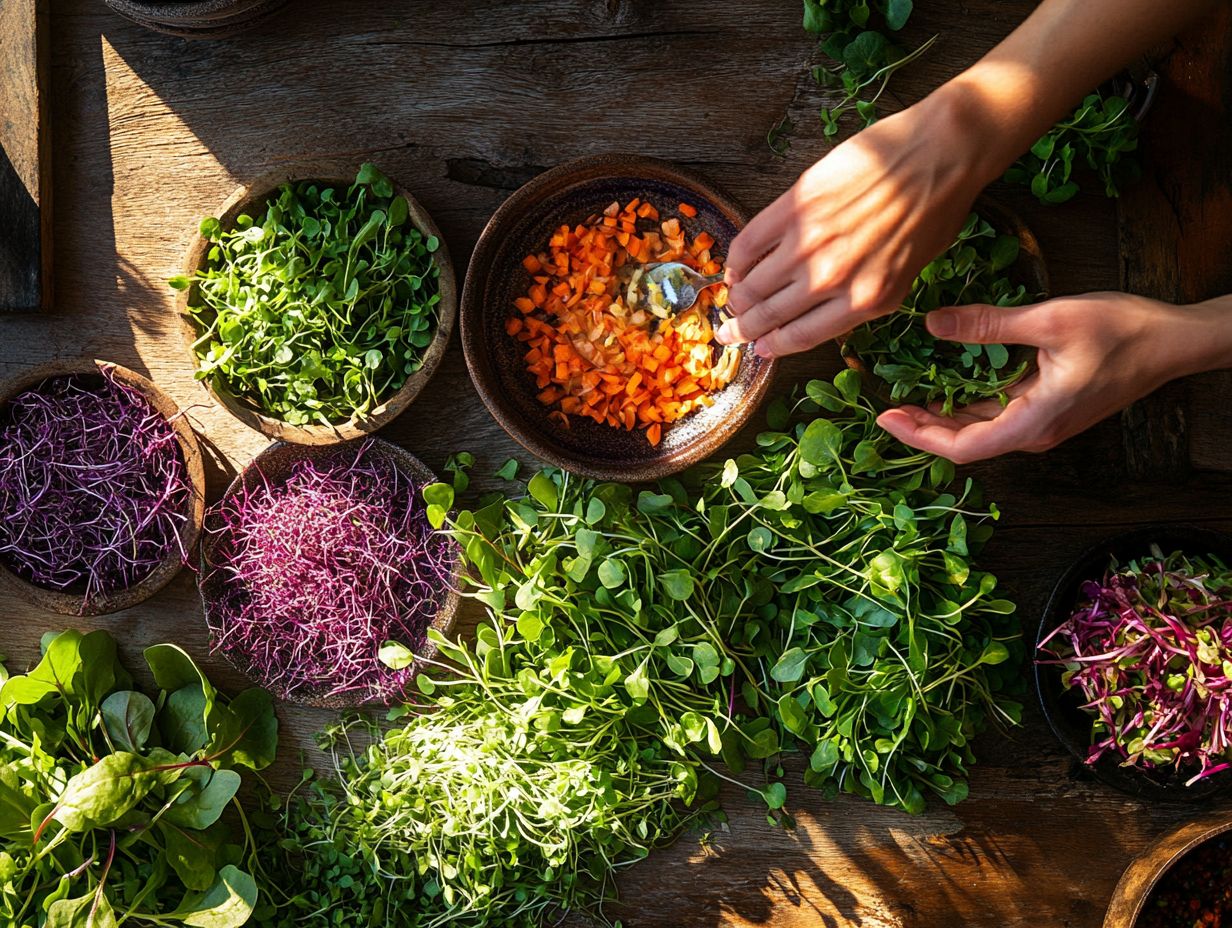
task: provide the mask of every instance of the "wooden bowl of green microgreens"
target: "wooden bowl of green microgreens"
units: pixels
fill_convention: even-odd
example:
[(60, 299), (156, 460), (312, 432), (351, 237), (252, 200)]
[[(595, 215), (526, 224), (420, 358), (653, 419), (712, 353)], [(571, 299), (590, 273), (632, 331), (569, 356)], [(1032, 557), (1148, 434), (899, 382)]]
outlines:
[(882, 403), (930, 406), (948, 416), (958, 407), (993, 398), (1007, 403), (1010, 389), (1034, 368), (1035, 350), (1021, 346), (963, 344), (935, 338), (926, 330), (926, 314), (941, 307), (982, 303), (1006, 307), (1023, 305), (1048, 298), (1049, 278), (1037, 238), (1014, 213), (983, 195), (976, 203), (954, 243), (920, 272), (899, 310), (858, 327), (839, 341), (845, 363), (864, 374), (872, 392)]
[(414, 400), (439, 366), (457, 318), (457, 291), (453, 267), (438, 228), (420, 204), (368, 163), (351, 180), (339, 179), (335, 170), (304, 180), (279, 171), (240, 189), (224, 204), (218, 216), (204, 218), (189, 249), (183, 274), (169, 282), (179, 292), (178, 307), (198, 379), (237, 419), (273, 438), (304, 444), (327, 444), (368, 435), (397, 416)]

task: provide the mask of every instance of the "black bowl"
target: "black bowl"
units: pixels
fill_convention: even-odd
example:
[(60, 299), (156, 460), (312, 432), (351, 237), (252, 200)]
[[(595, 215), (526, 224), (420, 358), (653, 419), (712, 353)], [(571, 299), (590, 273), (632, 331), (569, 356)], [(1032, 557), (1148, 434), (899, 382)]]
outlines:
[[(1187, 787), (1185, 783), (1189, 776), (1172, 768), (1156, 770), (1122, 766), (1114, 755), (1106, 754), (1093, 764), (1086, 764), (1092, 729), (1091, 717), (1080, 708), (1081, 698), (1077, 691), (1063, 687), (1061, 680), (1063, 671), (1060, 666), (1035, 662), (1034, 667), (1038, 694), (1045, 717), (1060, 742), (1101, 781), (1121, 791), (1144, 799), (1186, 801), (1205, 800), (1227, 791), (1232, 784), (1232, 770), (1215, 774)], [(1184, 525), (1154, 525), (1137, 529), (1112, 537), (1091, 548), (1071, 565), (1056, 584), (1045, 609), (1037, 637), (1036, 659), (1040, 656), (1038, 646), (1048, 634), (1068, 619), (1079, 597), (1082, 582), (1102, 577), (1114, 557), (1120, 564), (1148, 555), (1152, 544), (1158, 545), (1165, 554), (1178, 550), (1194, 555), (1212, 554), (1232, 563), (1232, 536), (1206, 528)]]

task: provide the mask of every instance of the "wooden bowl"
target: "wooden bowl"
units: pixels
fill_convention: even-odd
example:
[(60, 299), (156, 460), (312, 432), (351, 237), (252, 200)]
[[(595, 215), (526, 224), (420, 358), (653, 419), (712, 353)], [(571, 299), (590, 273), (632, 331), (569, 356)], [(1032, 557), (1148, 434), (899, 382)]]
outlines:
[[(347, 422), (329, 426), (319, 424), (293, 425), (267, 414), (245, 398), (233, 396), (222, 384), (201, 381), (210, 395), (242, 422), (274, 439), (309, 445), (330, 444), (354, 439), (374, 432), (398, 416), (412, 403), (435, 373), (443, 357), (452, 334), (458, 311), (457, 289), (453, 266), (443, 237), (429, 214), (409, 192), (395, 184), (395, 193), (403, 196), (408, 203), (410, 220), (423, 234), (437, 237), (441, 244), (432, 257), (440, 269), (437, 329), (432, 341), (425, 350), (422, 367), (410, 376), (399, 390), (363, 417), (352, 416)], [(233, 228), (236, 218), (243, 212), (255, 217), (284, 183), (317, 182), (346, 188), (352, 184), (355, 172), (350, 172), (350, 179), (335, 166), (316, 171), (278, 169), (238, 189), (223, 205), (217, 217), (225, 230)], [(201, 334), (197, 324), (188, 313), (189, 304), (198, 293), (195, 284), (178, 293), (176, 304), (186, 347), (195, 370), (198, 360), (192, 345)], [(195, 232), (184, 264), (183, 275), (191, 279), (205, 266), (210, 244), (199, 232)]]
[[(1232, 784), (1232, 770), (1221, 772), (1199, 781), (1190, 787), (1185, 786), (1186, 777), (1172, 770), (1152, 771), (1137, 767), (1122, 767), (1114, 756), (1106, 754), (1093, 765), (1085, 763), (1093, 729), (1090, 717), (1080, 709), (1081, 698), (1078, 692), (1062, 686), (1062, 667), (1035, 662), (1034, 667), (1037, 691), (1044, 714), (1054, 733), (1067, 750), (1101, 781), (1121, 791), (1143, 799), (1158, 801), (1201, 801), (1226, 792)], [(1068, 568), (1055, 585), (1044, 611), (1036, 639), (1036, 658), (1042, 657), (1037, 647), (1054, 629), (1067, 620), (1079, 598), (1081, 586), (1085, 581), (1101, 577), (1114, 557), (1120, 564), (1148, 554), (1151, 544), (1158, 544), (1165, 554), (1178, 549), (1193, 555), (1215, 554), (1232, 564), (1232, 537), (1206, 528), (1178, 525), (1147, 526), (1112, 537), (1090, 548)]]
[(1172, 830), (1133, 860), (1122, 876), (1115, 889), (1103, 922), (1103, 928), (1134, 928), (1154, 888), (1174, 865), (1205, 842), (1232, 830), (1232, 811), (1225, 809), (1184, 824)]
[[(1040, 301), (1047, 299), (1050, 293), (1050, 280), (1039, 242), (1033, 233), (1016, 214), (983, 193), (976, 201), (971, 210), (988, 222), (1000, 234), (1016, 235), (1020, 242), (1019, 257), (1008, 273), (1015, 282), (1024, 285), (1029, 293), (1037, 294)], [(837, 339), (842, 357), (848, 367), (860, 373), (863, 381), (876, 399), (886, 405), (897, 405), (901, 402), (893, 399), (889, 385), (872, 370), (849, 344), (845, 336)], [(1028, 376), (1035, 365), (1036, 349), (1026, 346), (1011, 346), (1010, 350), (1011, 362), (1014, 367), (1025, 361), (1029, 365), (1023, 377)]]
[(516, 297), (525, 294), (530, 278), (521, 261), (527, 254), (541, 252), (556, 225), (580, 223), (612, 202), (642, 197), (665, 211), (687, 201), (698, 208), (698, 217), (689, 220), (690, 230), (707, 231), (716, 241), (714, 252), (723, 255), (746, 219), (744, 210), (701, 178), (667, 162), (637, 156), (615, 154), (582, 158), (543, 173), (514, 193), (494, 214), (479, 239), (465, 279), (460, 325), (467, 366), (478, 390), (493, 417), (523, 447), (546, 462), (596, 479), (636, 482), (657, 480), (710, 456), (729, 440), (753, 413), (769, 389), (777, 362), (756, 357), (749, 346), (743, 346), (739, 370), (732, 383), (715, 395), (715, 404), (665, 428), (660, 446), (652, 447), (641, 430), (628, 432), (574, 416), (568, 429), (548, 418), (549, 409), (539, 402), (534, 382), (526, 371), (521, 344), (507, 334), (504, 327)]
[[(204, 509), (205, 487), (203, 459), (195, 433), (174, 401), (149, 379), (125, 367), (107, 361), (84, 359), (72, 361), (55, 361), (35, 367), (8, 379), (0, 385), (0, 419), (6, 416), (7, 405), (16, 396), (50, 379), (73, 375), (97, 378), (102, 383), (102, 371), (108, 370), (116, 381), (141, 393), (156, 411), (165, 418), (174, 430), (185, 463), (192, 494), (189, 516), (180, 533), (180, 545), (184, 552), (192, 552), (200, 536)], [(167, 584), (180, 570), (184, 562), (179, 550), (171, 553), (143, 580), (132, 587), (98, 595), (87, 601), (83, 592), (47, 589), (30, 583), (0, 563), (0, 583), (38, 607), (63, 615), (78, 616), (107, 615), (130, 608), (147, 599)]]
[(109, 7), (126, 18), (149, 29), (178, 37), (216, 39), (229, 37), (262, 24), (275, 16), (289, 0), (177, 0), (104, 0)]
[[(369, 441), (373, 444), (368, 454), (389, 463), (422, 486), (437, 481), (436, 475), (414, 455), (389, 442), (374, 437), (345, 443), (309, 446), (283, 442), (274, 442), (252, 460), (232, 482), (220, 502), (206, 514), (199, 578), (199, 592), (211, 638), (221, 623), (218, 613), (218, 604), (230, 579), (217, 565), (223, 562), (227, 537), (223, 529), (220, 511), (222, 505), (242, 490), (254, 488), (264, 482), (279, 483), (287, 478), (296, 464), (305, 460), (322, 462), (354, 456), (360, 442)], [(461, 599), (459, 591), (463, 564), (460, 556), (455, 559), (448, 590), (430, 627), (447, 637), (453, 632)], [(377, 704), (370, 700), (359, 700), (352, 696), (332, 696), (304, 691), (287, 697), (288, 701), (301, 705), (332, 709), (358, 708)], [(416, 654), (411, 680), (437, 657), (439, 647), (428, 638)], [(223, 652), (227, 661), (259, 687), (267, 683), (231, 654)]]

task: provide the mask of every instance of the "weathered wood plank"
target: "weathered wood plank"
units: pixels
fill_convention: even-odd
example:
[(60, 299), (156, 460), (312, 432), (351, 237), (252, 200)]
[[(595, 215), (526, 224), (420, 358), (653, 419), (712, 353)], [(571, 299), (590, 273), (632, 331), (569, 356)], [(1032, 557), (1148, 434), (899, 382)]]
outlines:
[[(1120, 204), (1122, 287), (1128, 291), (1179, 303), (1192, 303), (1232, 291), (1232, 262), (1228, 261), (1232, 239), (1232, 180), (1226, 167), (1232, 159), (1232, 134), (1228, 101), (1232, 99), (1232, 10), (1222, 4), (1217, 13), (1172, 43), (1158, 63), (1162, 81), (1153, 111), (1144, 127), (1143, 142), (1148, 155), (1144, 180), (1125, 193)], [(1191, 429), (1188, 385), (1174, 383), (1131, 407), (1123, 415), (1125, 458), (1134, 477), (1173, 481), (1185, 477), (1191, 467)]]
[(0, 310), (26, 311), (49, 307), (51, 299), (51, 239), (49, 90), (47, 83), (49, 42), (48, 0), (0, 0), (0, 215), (4, 224), (0, 231)]

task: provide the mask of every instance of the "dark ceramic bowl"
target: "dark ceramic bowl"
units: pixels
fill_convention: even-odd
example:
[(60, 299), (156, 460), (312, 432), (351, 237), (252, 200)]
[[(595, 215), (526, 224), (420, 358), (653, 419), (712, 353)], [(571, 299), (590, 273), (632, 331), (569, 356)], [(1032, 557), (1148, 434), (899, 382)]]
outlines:
[(178, 37), (215, 39), (226, 38), (261, 25), (274, 17), (289, 0), (177, 0), (105, 0), (108, 6), (121, 15), (149, 29)]
[[(971, 209), (992, 225), (999, 234), (1014, 234), (1020, 241), (1019, 258), (1009, 270), (1011, 280), (1026, 287), (1028, 293), (1036, 295), (1035, 302), (1047, 299), (1050, 292), (1050, 280), (1039, 242), (1033, 233), (1015, 213), (986, 195), (981, 195)], [(874, 396), (885, 405), (899, 405), (891, 396), (890, 386), (873, 372), (855, 350), (851, 348), (844, 336), (837, 339), (843, 359), (849, 368), (858, 371)], [(1023, 376), (1028, 376), (1035, 365), (1036, 349), (1025, 346), (1010, 346), (1010, 358), (1013, 366), (1026, 362), (1028, 367)]]
[[(1069, 617), (1079, 598), (1081, 585), (1087, 580), (1101, 578), (1114, 557), (1120, 564), (1148, 555), (1151, 544), (1157, 544), (1165, 554), (1178, 550), (1194, 555), (1213, 554), (1232, 563), (1232, 537), (1209, 529), (1179, 525), (1158, 525), (1141, 528), (1113, 537), (1091, 548), (1070, 566), (1057, 582), (1047, 604), (1038, 632), (1036, 658), (1049, 656), (1038, 651), (1038, 644)], [(1106, 754), (1093, 765), (1086, 765), (1101, 781), (1119, 790), (1144, 799), (1190, 801), (1207, 799), (1227, 791), (1232, 784), (1232, 770), (1214, 774), (1188, 787), (1184, 785), (1188, 776), (1168, 770), (1153, 771), (1137, 767), (1123, 767), (1113, 755)], [(1046, 718), (1057, 738), (1084, 765), (1091, 739), (1092, 723), (1089, 715), (1080, 709), (1081, 697), (1079, 691), (1063, 688), (1062, 668), (1056, 665), (1036, 663), (1034, 667), (1038, 694)]]
[[(14, 397), (50, 379), (75, 375), (102, 381), (102, 370), (109, 370), (116, 381), (140, 392), (157, 412), (165, 418), (174, 430), (192, 489), (188, 518), (180, 533), (180, 545), (184, 552), (192, 552), (200, 536), (204, 509), (205, 487), (203, 459), (195, 433), (173, 399), (147, 378), (127, 368), (107, 361), (83, 359), (76, 361), (56, 361), (35, 367), (0, 384), (0, 422), (7, 418), (7, 404)], [(35, 605), (59, 614), (75, 616), (94, 616), (111, 614), (130, 608), (147, 599), (171, 581), (184, 564), (179, 548), (171, 553), (142, 581), (131, 587), (92, 597), (87, 603), (82, 589), (51, 590), (30, 583), (0, 563), (0, 583)]]
[(529, 451), (550, 464), (599, 479), (632, 482), (649, 481), (675, 473), (713, 454), (741, 428), (765, 396), (777, 364), (754, 355), (748, 345), (742, 349), (739, 373), (726, 388), (714, 395), (715, 404), (664, 428), (661, 444), (653, 448), (640, 430), (628, 432), (574, 416), (567, 429), (550, 419), (523, 361), (521, 344), (507, 334), (504, 327), (517, 297), (525, 294), (530, 278), (522, 263), (524, 256), (541, 251), (555, 226), (580, 223), (615, 201), (644, 198), (666, 212), (682, 201), (696, 206), (699, 216), (688, 221), (691, 234), (704, 230), (715, 238), (714, 253), (723, 255), (746, 219), (744, 210), (699, 177), (669, 163), (631, 155), (603, 155), (576, 160), (543, 173), (514, 193), (495, 213), (479, 239), (466, 276), (459, 320), (467, 365), (480, 395), (499, 424)]
[[(234, 396), (222, 385), (201, 381), (210, 395), (243, 423), (274, 439), (308, 445), (331, 444), (358, 438), (376, 431), (402, 413), (420, 393), (437, 370), (450, 340), (458, 313), (457, 286), (452, 262), (443, 237), (429, 214), (410, 193), (395, 183), (393, 189), (407, 200), (410, 220), (425, 235), (435, 236), (441, 244), (433, 256), (440, 270), (437, 330), (425, 351), (422, 367), (409, 377), (401, 388), (364, 416), (329, 426), (319, 424), (293, 425), (266, 413), (246, 398)], [(226, 230), (233, 228), (237, 217), (243, 213), (253, 216), (262, 210), (283, 184), (312, 180), (346, 188), (353, 183), (356, 171), (345, 172), (334, 165), (319, 169), (276, 170), (235, 191), (215, 216)], [(197, 296), (197, 286), (178, 292), (176, 306), (181, 322), (182, 335), (194, 370), (199, 363), (193, 346), (201, 334), (196, 321), (188, 312), (189, 305)], [(210, 243), (197, 230), (192, 237), (182, 274), (190, 279), (206, 265)]]
[[(1131, 862), (1116, 886), (1103, 923), (1103, 928), (1134, 928), (1152, 892), (1163, 877), (1189, 854), (1205, 843), (1232, 830), (1232, 811), (1224, 810), (1178, 826), (1157, 841)], [(1221, 885), (1212, 889), (1221, 890)]]
[[(232, 482), (220, 502), (206, 514), (198, 585), (207, 624), (213, 638), (221, 624), (218, 606), (231, 579), (218, 565), (224, 562), (228, 542), (219, 513), (221, 506), (238, 493), (255, 488), (265, 482), (276, 484), (286, 479), (298, 462), (305, 460), (323, 462), (354, 457), (358, 446), (365, 440), (373, 443), (368, 455), (388, 462), (421, 485), (436, 482), (436, 475), (417, 458), (400, 447), (378, 438), (367, 438), (339, 444), (310, 446), (284, 442), (274, 442), (252, 460)], [(461, 599), (459, 591), (462, 562), (460, 556), (455, 563), (449, 586), (430, 627), (447, 637), (452, 633)], [(301, 705), (333, 709), (358, 708), (372, 703), (345, 696), (332, 696), (304, 690), (288, 697), (288, 701)], [(429, 639), (417, 652), (412, 675), (426, 668), (437, 656), (439, 647)], [(259, 687), (266, 683), (238, 658), (224, 651), (224, 658)]]

